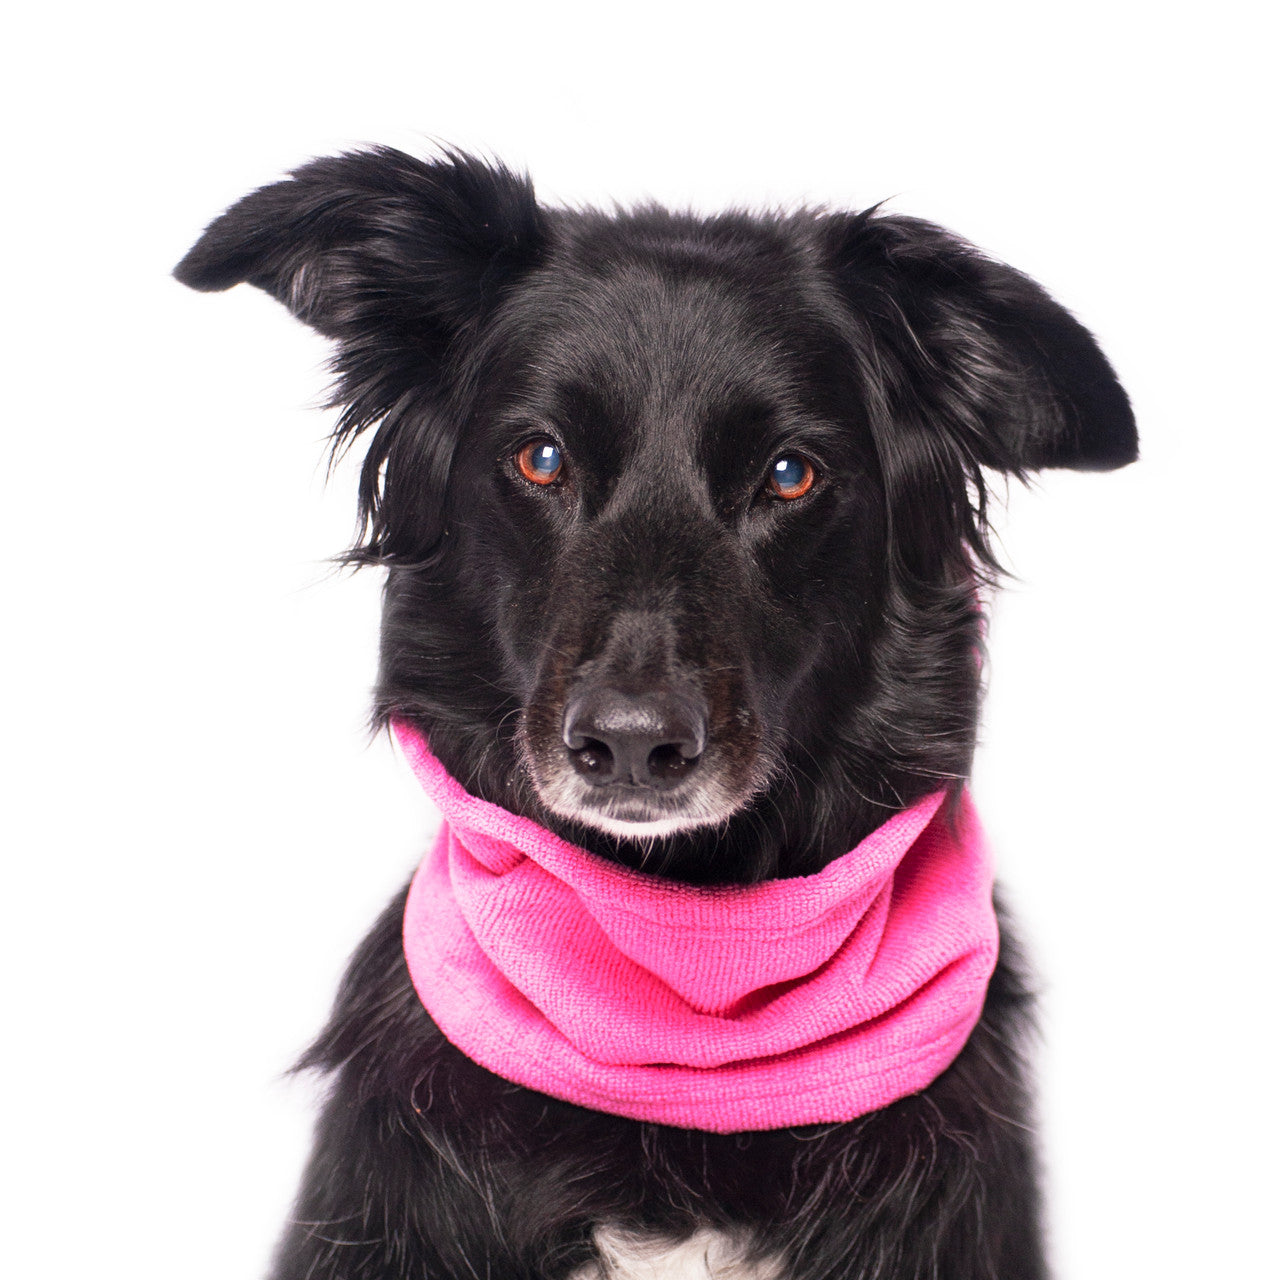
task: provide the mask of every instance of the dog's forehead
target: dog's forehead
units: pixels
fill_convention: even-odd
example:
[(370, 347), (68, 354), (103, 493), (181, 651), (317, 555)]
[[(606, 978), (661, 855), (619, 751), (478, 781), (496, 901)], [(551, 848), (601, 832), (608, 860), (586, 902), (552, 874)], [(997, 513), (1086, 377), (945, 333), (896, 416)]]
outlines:
[(728, 421), (740, 429), (797, 414), (812, 396), (811, 377), (815, 353), (835, 340), (823, 327), (808, 296), (812, 286), (802, 260), (772, 239), (722, 241), (697, 223), (656, 230), (609, 226), (610, 234), (569, 246), (530, 282), (518, 309), (526, 318), (522, 367), (526, 390), (555, 417), (603, 428), (618, 443), (660, 439), (665, 449), (714, 447)]

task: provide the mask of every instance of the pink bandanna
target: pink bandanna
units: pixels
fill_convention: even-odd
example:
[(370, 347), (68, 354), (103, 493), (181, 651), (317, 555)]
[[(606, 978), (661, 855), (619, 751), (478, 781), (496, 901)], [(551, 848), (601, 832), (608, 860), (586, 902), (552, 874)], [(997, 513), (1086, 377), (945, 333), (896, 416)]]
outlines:
[(954, 1060), (978, 1019), (998, 948), (991, 870), (968, 795), (953, 823), (941, 811), (941, 791), (894, 817), (816, 875), (735, 887), (698, 888), (624, 869), (567, 843), (532, 821), (469, 795), (440, 765), (417, 732), (400, 723), (395, 730), (415, 772), (445, 817), (438, 840), (414, 877), (405, 909), (404, 940), (408, 969), (420, 999), (449, 1040), (473, 1060), (505, 1079), (594, 1110), (684, 1127), (725, 1133), (848, 1120), (924, 1088)]

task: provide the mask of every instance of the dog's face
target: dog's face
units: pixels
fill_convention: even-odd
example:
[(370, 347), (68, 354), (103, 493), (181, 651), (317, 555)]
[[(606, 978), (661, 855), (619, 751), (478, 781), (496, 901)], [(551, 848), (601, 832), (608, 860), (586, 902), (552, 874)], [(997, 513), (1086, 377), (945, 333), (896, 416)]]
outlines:
[(253, 281), (336, 341), (343, 440), (376, 423), (361, 490), (368, 535), (355, 557), (389, 566), (379, 710), (418, 720), (446, 765), (471, 788), (616, 858), (698, 880), (741, 880), (814, 870), (904, 804), (967, 773), (978, 701), (976, 574), (985, 562), (981, 467), (1117, 466), (1133, 458), (1136, 438), (1124, 395), (1089, 335), (1030, 281), (926, 224), (903, 218), (804, 214), (703, 220), (651, 210), (614, 217), (538, 209), (525, 182), (460, 156), (432, 165), (380, 151), (316, 163), (243, 201), (214, 224), (177, 272), (203, 289)]
[[(543, 806), (563, 818), (627, 839), (722, 826), (786, 768), (787, 750), (820, 687), (830, 688), (836, 667), (857, 661), (857, 638), (884, 566), (884, 525), (871, 441), (841, 360), (838, 336), (809, 309), (784, 238), (761, 230), (681, 233), (680, 227), (606, 224), (573, 228), (569, 260), (529, 280), (493, 329), (483, 405), (454, 462), (473, 493), (466, 520), (474, 564), (489, 577), (488, 625), (501, 659), (505, 685), (518, 701), (517, 748)], [(752, 272), (734, 270), (733, 254), (750, 252)]]

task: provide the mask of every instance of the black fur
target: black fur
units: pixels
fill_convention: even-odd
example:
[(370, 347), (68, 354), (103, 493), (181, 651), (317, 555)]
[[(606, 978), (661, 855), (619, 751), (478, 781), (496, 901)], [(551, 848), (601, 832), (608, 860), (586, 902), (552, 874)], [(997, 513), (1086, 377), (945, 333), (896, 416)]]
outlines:
[[(697, 883), (744, 881), (814, 872), (901, 808), (944, 784), (957, 792), (970, 768), (979, 695), (979, 583), (997, 572), (987, 539), (984, 466), (1019, 476), (1042, 466), (1110, 469), (1136, 457), (1136, 432), (1125, 395), (1090, 335), (1032, 281), (924, 221), (880, 213), (697, 218), (650, 207), (614, 215), (539, 208), (526, 179), (454, 152), (430, 163), (382, 149), (318, 161), (242, 201), (212, 224), (175, 273), (196, 289), (258, 284), (336, 342), (337, 448), (371, 430), (361, 483), (362, 536), (349, 559), (388, 569), (377, 716), (413, 719), (464, 785), (608, 857)], [(1036, 1277), (1044, 1275), (1022, 1045), (1029, 1004), (1007, 936), (981, 1021), (957, 1061), (926, 1091), (847, 1124), (722, 1137), (589, 1112), (503, 1082), (459, 1055), (436, 1030), (407, 982), (395, 901), (354, 959), (328, 1027), (303, 1061), (334, 1080), (314, 1155), (273, 1273), (280, 1280), (565, 1276), (591, 1259), (595, 1224), (683, 1238), (702, 1225), (734, 1231), (797, 1278)], [(610, 833), (556, 795), (581, 788), (561, 736), (571, 694), (599, 681), (693, 689), (706, 704), (707, 748), (669, 810), (716, 809), (706, 825), (641, 841)], [(791, 452), (813, 459), (818, 483), (796, 502), (777, 501), (763, 484), (770, 461)], [(533, 437), (554, 440), (568, 461), (558, 484), (533, 486), (512, 465), (518, 446)]]

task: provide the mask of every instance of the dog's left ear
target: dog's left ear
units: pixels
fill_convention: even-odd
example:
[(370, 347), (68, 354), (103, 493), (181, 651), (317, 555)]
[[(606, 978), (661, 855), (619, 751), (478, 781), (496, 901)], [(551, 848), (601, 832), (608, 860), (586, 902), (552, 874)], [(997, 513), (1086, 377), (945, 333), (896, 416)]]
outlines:
[(882, 388), (889, 413), (910, 415), (915, 404), (926, 428), (946, 430), (976, 464), (1017, 473), (1048, 467), (1107, 471), (1137, 459), (1137, 431), (1128, 398), (1092, 335), (1029, 277), (988, 257), (931, 222), (873, 211), (830, 217), (823, 226), (827, 248), (855, 317), (872, 327), (877, 349), (893, 353), (889, 385)]

